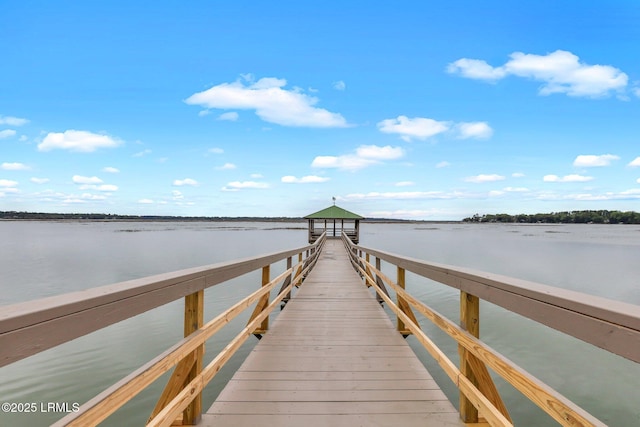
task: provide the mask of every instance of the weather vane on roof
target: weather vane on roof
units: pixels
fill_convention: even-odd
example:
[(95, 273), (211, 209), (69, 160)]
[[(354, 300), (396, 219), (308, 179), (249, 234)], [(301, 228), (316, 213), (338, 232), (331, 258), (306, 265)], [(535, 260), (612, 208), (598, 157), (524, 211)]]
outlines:
[(332, 197), (333, 203), (334, 207), (336, 202), (336, 197)]

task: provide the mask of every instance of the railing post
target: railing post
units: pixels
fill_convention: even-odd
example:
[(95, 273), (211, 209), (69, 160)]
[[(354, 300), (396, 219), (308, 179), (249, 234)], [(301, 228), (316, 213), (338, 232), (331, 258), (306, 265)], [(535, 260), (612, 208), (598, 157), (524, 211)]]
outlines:
[[(398, 294), (397, 295), (397, 304), (401, 311), (408, 316), (411, 322), (415, 325), (419, 327), (419, 324), (410, 306), (407, 301)], [(404, 290), (405, 288), (405, 269), (397, 266), (397, 285)], [(397, 330), (406, 338), (407, 336), (412, 334), (411, 330), (407, 327), (405, 323), (401, 321), (399, 317), (397, 319)]]
[[(364, 269), (366, 273), (367, 276), (372, 277), (372, 275), (368, 265), (370, 261), (370, 254), (367, 252), (365, 256), (365, 260), (366, 262), (364, 266), (365, 267)], [(370, 283), (365, 279), (365, 283), (367, 287), (371, 287)]]
[[(384, 288), (384, 284), (381, 277), (379, 277), (376, 273), (376, 283), (381, 289)], [(381, 271), (381, 259), (378, 257), (376, 257), (375, 266), (378, 271)], [(376, 298), (378, 302), (382, 304), (383, 300), (384, 301), (379, 292), (376, 292)]]
[(303, 263), (302, 265), (303, 259), (303, 253), (301, 252), (299, 253), (298, 254), (298, 267), (296, 272), (295, 272), (293, 280), (295, 281), (294, 285), (298, 288), (300, 287), (302, 283), (297, 280), (301, 273), (303, 269)]
[[(260, 298), (255, 307), (253, 312), (248, 321), (247, 324), (251, 323), (269, 304), (270, 296), (270, 292)], [(262, 334), (266, 333), (268, 329), (268, 316), (262, 321), (261, 325), (254, 330), (253, 333), (259, 340)], [(261, 285), (263, 287), (269, 283), (270, 279), (270, 265), (267, 265), (262, 268), (262, 276)]]
[[(460, 295), (460, 326), (470, 334), (477, 338), (479, 337), (479, 298), (461, 290)], [(461, 420), (466, 423), (478, 423), (478, 411), (468, 398), (462, 393), (460, 393), (460, 401), (459, 408)], [(469, 359), (468, 351), (462, 345), (458, 345), (458, 349), (460, 357), (460, 372), (466, 377), (478, 388), (478, 382), (473, 372)]]
[[(267, 265), (262, 268), (262, 286), (266, 286), (269, 282), (271, 280), (270, 275), (271, 277), (271, 265)], [(261, 328), (263, 332), (266, 332), (269, 327), (269, 316), (266, 316), (262, 322)], [(269, 294), (265, 295), (267, 299), (265, 307), (269, 304)]]
[[(397, 266), (397, 284), (400, 288), (405, 289), (405, 269)], [(406, 332), (406, 327), (403, 321), (397, 316), (397, 330), (402, 333)], [(402, 301), (403, 301), (399, 295), (397, 295), (397, 302), (398, 306), (402, 309)]]
[[(184, 324), (184, 336), (186, 337), (203, 326), (204, 322), (204, 290), (200, 290), (185, 297)], [(196, 396), (196, 397), (183, 412), (183, 425), (195, 425), (200, 421), (202, 409), (201, 393)], [(195, 378), (202, 371), (204, 348), (204, 343), (195, 350), (195, 362), (187, 376), (186, 381), (187, 384)]]
[[(292, 258), (290, 255), (287, 259), (286, 266), (287, 270), (292, 268)], [(285, 304), (290, 300), (291, 296), (291, 291), (289, 291), (283, 300)], [(291, 282), (291, 281), (294, 276), (294, 272), (292, 271), (288, 281), (285, 281), (285, 283), (283, 286), (287, 285), (288, 286)]]

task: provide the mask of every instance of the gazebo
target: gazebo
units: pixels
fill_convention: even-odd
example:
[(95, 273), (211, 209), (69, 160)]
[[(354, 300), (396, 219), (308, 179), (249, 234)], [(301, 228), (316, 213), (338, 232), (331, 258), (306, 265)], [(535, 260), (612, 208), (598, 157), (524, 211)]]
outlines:
[(308, 222), (308, 233), (309, 243), (313, 243), (316, 239), (320, 237), (322, 233), (326, 231), (328, 238), (335, 237), (340, 237), (342, 233), (346, 234), (354, 243), (359, 243), (359, 221), (365, 218), (361, 216), (337, 206), (334, 205), (304, 217)]

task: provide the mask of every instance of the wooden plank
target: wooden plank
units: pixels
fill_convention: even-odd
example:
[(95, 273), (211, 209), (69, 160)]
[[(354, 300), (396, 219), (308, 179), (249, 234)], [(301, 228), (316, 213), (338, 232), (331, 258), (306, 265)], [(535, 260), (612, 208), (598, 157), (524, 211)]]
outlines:
[(353, 269), (340, 241), (327, 241), (317, 265), (271, 326), (269, 331), (249, 355), (203, 418), (204, 425), (235, 426), (251, 422), (263, 425), (300, 425), (309, 420), (310, 425), (338, 425), (356, 422), (360, 425), (414, 425), (463, 426), (456, 411), (394, 326), (384, 311)]
[(161, 395), (149, 417), (149, 420), (153, 418), (181, 391), (188, 382), (187, 379), (196, 361), (196, 352), (194, 351), (188, 355), (177, 364)]
[(227, 391), (220, 394), (215, 402), (286, 402), (290, 401), (299, 402), (378, 402), (407, 401), (448, 401), (442, 390), (391, 389), (378, 389), (374, 390), (363, 389), (361, 390), (243, 390), (239, 394), (237, 390)]
[[(395, 337), (379, 337), (377, 341), (372, 341), (371, 339), (354, 336), (346, 336), (333, 338), (324, 336), (312, 336), (299, 335), (287, 337), (285, 336), (277, 337), (270, 337), (268, 343), (272, 345), (287, 344), (291, 343), (291, 339), (300, 339), (301, 344), (308, 345), (347, 345), (351, 344), (360, 345), (369, 345), (377, 343), (381, 345), (397, 345), (398, 341)], [(263, 341), (267, 339), (267, 337), (263, 337)]]
[[(294, 401), (280, 402), (215, 402), (207, 413), (212, 414), (314, 414), (318, 415), (323, 414), (329, 415), (342, 414), (394, 414), (403, 415), (409, 413), (422, 413), (426, 414), (437, 413), (449, 413), (453, 419), (458, 420), (458, 426), (464, 425), (459, 419), (457, 413), (449, 401), (439, 400), (435, 401), (429, 401), (351, 402), (320, 401), (314, 402), (298, 402)], [(401, 417), (396, 416), (395, 423), (390, 426), (399, 426)]]
[(308, 381), (325, 380), (329, 381), (338, 380), (365, 380), (369, 381), (380, 380), (398, 380), (415, 379), (427, 381), (433, 379), (426, 369), (421, 371), (401, 371), (393, 372), (389, 371), (357, 372), (329, 372), (313, 371), (309, 372), (281, 371), (237, 371), (232, 380), (242, 380), (281, 381), (285, 380), (296, 381)]
[[(329, 351), (349, 350), (349, 346), (327, 345), (316, 345), (294, 344), (290, 343), (282, 345), (271, 345), (267, 344), (254, 347), (253, 352), (262, 352), (266, 351), (275, 352), (289, 353), (294, 350), (298, 351), (299, 353), (312, 352), (319, 353)], [(357, 346), (360, 352), (367, 354), (369, 353), (376, 354), (406, 354), (412, 356), (414, 355), (413, 351), (409, 348), (395, 345), (385, 346), (380, 346), (375, 344), (373, 345), (361, 345)]]
[[(184, 337), (188, 337), (193, 333), (199, 330), (204, 324), (204, 290), (199, 290), (198, 292), (185, 296), (184, 319)], [(182, 417), (182, 421), (184, 425), (195, 425), (200, 419), (202, 411), (202, 396), (200, 392), (183, 412)], [(195, 362), (188, 374), (184, 384), (187, 384), (197, 377), (202, 372), (204, 349), (204, 344), (201, 344), (195, 351)]]
[(340, 357), (330, 358), (326, 357), (300, 358), (293, 357), (282, 360), (275, 358), (258, 357), (250, 360), (251, 364), (247, 366), (243, 364), (239, 370), (280, 371), (281, 370), (308, 370), (340, 372), (347, 371), (361, 371), (384, 370), (389, 372), (394, 371), (411, 371), (415, 369), (419, 369), (423, 367), (422, 363), (416, 358), (405, 358), (401, 359), (389, 358), (373, 358), (361, 361), (357, 357), (347, 358)]
[(263, 380), (239, 379), (230, 380), (224, 391), (257, 390), (289, 390), (306, 391), (317, 390), (321, 391), (330, 390), (339, 390), (343, 391), (350, 390), (440, 390), (434, 380), (413, 379), (363, 380), (327, 380), (323, 379), (317, 380), (273, 380), (267, 381)]
[[(267, 293), (259, 300), (256, 306), (247, 323), (251, 323), (269, 304), (270, 297), (270, 293)], [(262, 281), (261, 286), (264, 287), (269, 284), (270, 280), (270, 265), (262, 267)], [(266, 317), (262, 322), (259, 328), (257, 328), (253, 333), (260, 334), (267, 332), (269, 321), (269, 317)]]
[[(479, 337), (479, 298), (461, 291), (460, 296), (460, 326), (470, 334), (475, 337)], [(478, 423), (478, 410), (461, 390), (459, 396), (459, 408), (461, 419), (467, 423)], [(474, 374), (467, 355), (468, 351), (464, 346), (459, 345), (458, 350), (460, 357), (460, 372), (476, 387), (478, 387), (478, 380)]]
[(411, 349), (404, 348), (397, 346), (382, 346), (376, 347), (368, 345), (360, 346), (306, 346), (297, 347), (289, 346), (288, 349), (281, 349), (280, 346), (265, 345), (261, 348), (252, 352), (253, 353), (262, 355), (267, 354), (272, 354), (281, 357), (287, 357), (291, 355), (292, 351), (295, 351), (299, 358), (308, 357), (347, 357), (353, 355), (356, 349), (358, 352), (357, 357), (360, 358), (413, 358), (415, 355)]
[[(234, 415), (233, 424), (228, 424), (229, 416), (221, 415), (206, 415), (200, 425), (202, 427), (221, 427), (225, 426), (240, 427), (254, 427), (259, 425), (285, 427), (323, 427), (388, 426), (398, 425), (398, 414), (343, 414), (329, 415), (315, 414), (311, 415), (287, 414)], [(460, 425), (456, 420), (452, 421), (449, 413), (434, 413), (428, 414), (420, 413), (407, 413), (402, 416), (402, 427), (459, 427)]]

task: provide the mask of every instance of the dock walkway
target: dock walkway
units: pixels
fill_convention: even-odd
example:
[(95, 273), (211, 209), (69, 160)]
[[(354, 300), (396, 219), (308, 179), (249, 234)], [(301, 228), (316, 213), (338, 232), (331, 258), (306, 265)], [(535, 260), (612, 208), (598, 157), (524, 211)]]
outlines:
[(268, 331), (202, 418), (200, 426), (211, 427), (231, 426), (235, 427), (263, 425), (276, 426), (329, 426), (336, 427), (375, 426), (464, 426), (457, 411), (439, 388), (354, 270), (341, 241), (330, 239), (326, 243), (318, 262), (298, 291), (270, 327)]

